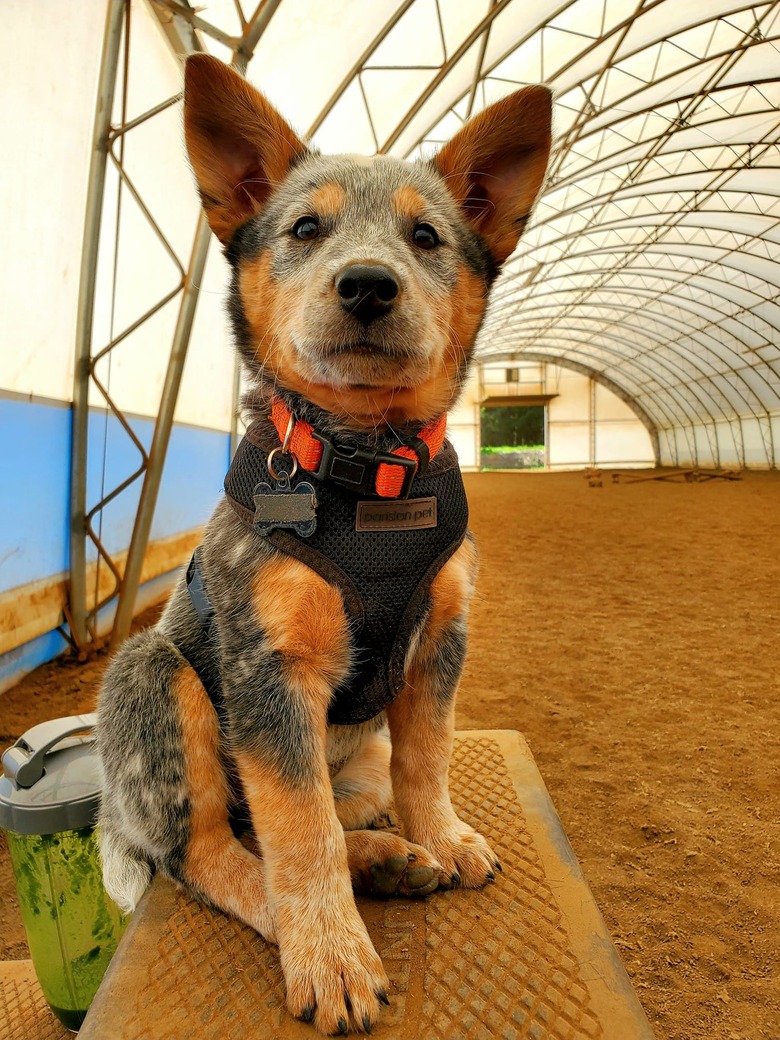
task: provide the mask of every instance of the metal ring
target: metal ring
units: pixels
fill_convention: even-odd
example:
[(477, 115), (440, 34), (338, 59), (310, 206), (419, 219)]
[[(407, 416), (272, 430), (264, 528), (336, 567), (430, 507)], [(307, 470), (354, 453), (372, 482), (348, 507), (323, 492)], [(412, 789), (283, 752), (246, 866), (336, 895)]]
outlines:
[(274, 479), (279, 480), (284, 476), (291, 480), (295, 475), (298, 468), (298, 463), (296, 457), (291, 454), (292, 462), (292, 468), (290, 472), (283, 471), (279, 473), (273, 468), (273, 458), (278, 453), (287, 454), (282, 446), (281, 448), (275, 448), (269, 453), (267, 461), (267, 467), (271, 475)]

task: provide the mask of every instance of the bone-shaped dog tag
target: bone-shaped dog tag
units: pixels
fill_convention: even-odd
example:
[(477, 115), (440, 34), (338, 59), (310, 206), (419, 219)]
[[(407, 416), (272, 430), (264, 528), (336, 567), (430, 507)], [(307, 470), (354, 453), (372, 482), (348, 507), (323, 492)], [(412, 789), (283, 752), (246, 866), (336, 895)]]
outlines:
[(315, 489), (310, 483), (305, 481), (291, 487), (287, 475), (283, 474), (276, 489), (265, 483), (260, 483), (254, 488), (253, 498), (255, 509), (253, 529), (261, 535), (266, 536), (276, 529), (284, 529), (291, 530), (302, 537), (310, 537), (316, 529), (316, 511), (317, 501)]

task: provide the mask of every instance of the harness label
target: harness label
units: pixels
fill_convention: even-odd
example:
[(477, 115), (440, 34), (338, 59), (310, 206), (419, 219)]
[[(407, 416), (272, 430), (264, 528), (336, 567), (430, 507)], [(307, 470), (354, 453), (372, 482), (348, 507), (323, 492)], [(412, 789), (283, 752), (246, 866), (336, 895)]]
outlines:
[(365, 501), (357, 503), (356, 531), (404, 531), (437, 527), (437, 499), (432, 497), (418, 499), (383, 501)]

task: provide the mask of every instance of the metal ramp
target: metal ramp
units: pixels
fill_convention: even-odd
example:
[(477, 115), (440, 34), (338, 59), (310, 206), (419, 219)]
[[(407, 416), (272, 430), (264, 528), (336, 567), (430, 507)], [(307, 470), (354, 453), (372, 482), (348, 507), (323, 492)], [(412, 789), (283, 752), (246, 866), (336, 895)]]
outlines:
[[(564, 833), (526, 743), (512, 731), (459, 732), (451, 772), (453, 802), (461, 816), (484, 833), (505, 868), (498, 881), (481, 891), (436, 892), (425, 901), (359, 899), (359, 907), (390, 977), (390, 1002), (373, 1034), (383, 1040), (527, 1040), (652, 1040), (653, 1036)], [(137, 910), (79, 1034), (82, 1040), (221, 1040), (227, 1037), (313, 1039), (313, 1028), (291, 1019), (284, 1008), (284, 987), (276, 951), (250, 929), (197, 903), (163, 879), (156, 879)]]

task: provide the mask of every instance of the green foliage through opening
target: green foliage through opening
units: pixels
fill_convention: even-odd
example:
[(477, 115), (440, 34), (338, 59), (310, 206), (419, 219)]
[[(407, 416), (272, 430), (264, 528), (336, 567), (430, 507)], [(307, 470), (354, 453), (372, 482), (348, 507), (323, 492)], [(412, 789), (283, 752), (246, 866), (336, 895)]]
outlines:
[(542, 449), (544, 445), (544, 405), (527, 405), (518, 406), (481, 407), (481, 440), (482, 450), (501, 449), (508, 451), (518, 448), (531, 448)]

